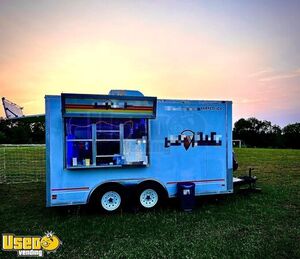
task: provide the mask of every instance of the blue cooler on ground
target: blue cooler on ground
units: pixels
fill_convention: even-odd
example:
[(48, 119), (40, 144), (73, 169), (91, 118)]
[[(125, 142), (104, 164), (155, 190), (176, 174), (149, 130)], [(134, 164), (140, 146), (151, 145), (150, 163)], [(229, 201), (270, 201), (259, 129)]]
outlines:
[(192, 182), (183, 182), (177, 184), (177, 195), (179, 199), (181, 209), (185, 211), (192, 211), (195, 205), (195, 184)]

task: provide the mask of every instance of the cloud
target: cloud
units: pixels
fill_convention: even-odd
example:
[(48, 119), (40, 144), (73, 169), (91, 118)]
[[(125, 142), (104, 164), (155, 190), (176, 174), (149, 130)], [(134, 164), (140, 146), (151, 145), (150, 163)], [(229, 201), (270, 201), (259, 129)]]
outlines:
[(300, 68), (297, 69), (291, 72), (285, 73), (280, 73), (276, 75), (273, 75), (268, 77), (260, 78), (259, 81), (262, 82), (268, 82), (277, 80), (288, 79), (298, 77), (300, 77)]
[(234, 103), (241, 104), (248, 104), (263, 103), (267, 101), (265, 98), (242, 98), (234, 101), (236, 102)]
[(247, 76), (252, 78), (255, 77), (261, 77), (259, 76), (264, 75), (268, 73), (272, 73), (273, 71), (273, 69), (269, 68), (265, 68), (267, 69), (263, 69), (253, 73)]

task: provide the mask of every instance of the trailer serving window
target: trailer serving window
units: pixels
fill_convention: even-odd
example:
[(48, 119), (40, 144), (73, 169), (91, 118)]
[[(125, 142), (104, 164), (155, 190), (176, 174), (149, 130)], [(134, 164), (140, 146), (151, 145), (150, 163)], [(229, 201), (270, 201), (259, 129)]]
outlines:
[[(147, 107), (139, 108), (142, 112), (137, 113), (137, 106), (130, 109), (128, 107), (125, 114), (121, 114), (120, 108), (113, 109), (112, 104), (104, 109), (102, 108), (103, 104), (96, 106), (98, 113), (93, 113), (96, 105), (78, 104), (66, 105), (65, 98), (62, 106), (66, 108), (71, 107), (62, 111), (69, 116), (64, 116), (65, 132), (66, 167), (69, 169), (78, 168), (112, 167), (133, 166), (147, 166), (149, 162), (148, 144), (149, 146), (149, 133), (148, 126), (150, 117), (147, 113)], [(110, 114), (109, 118), (105, 112), (113, 110), (115, 114)], [(113, 106), (118, 107), (121, 105), (116, 105), (116, 100)], [(126, 106), (131, 108), (127, 101)], [(80, 116), (77, 115), (80, 108)], [(78, 95), (76, 101), (79, 102)], [(88, 102), (92, 101), (89, 97)]]
[(101, 119), (87, 118), (65, 118), (66, 142), (66, 156), (67, 168), (79, 167), (108, 166), (137, 165), (147, 165), (148, 163), (148, 119), (109, 119), (105, 118)]

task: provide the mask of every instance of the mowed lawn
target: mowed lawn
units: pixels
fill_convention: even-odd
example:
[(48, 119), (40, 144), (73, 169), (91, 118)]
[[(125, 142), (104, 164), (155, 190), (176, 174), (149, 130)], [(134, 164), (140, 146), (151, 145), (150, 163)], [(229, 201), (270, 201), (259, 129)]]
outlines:
[[(191, 213), (180, 212), (177, 208), (176, 200), (171, 201), (163, 208), (149, 213), (126, 211), (116, 215), (103, 215), (92, 212), (83, 207), (76, 207), (60, 209), (45, 208), (45, 191), (44, 184), (40, 183), (0, 185), (1, 204), (0, 209), (0, 219), (1, 233), (11, 233), (27, 235), (42, 235), (46, 231), (54, 231), (63, 243), (57, 252), (45, 257), (78, 258), (84, 257), (91, 258), (241, 258), (300, 258), (300, 150), (248, 149), (237, 149), (236, 152), (240, 167), (236, 175), (245, 174), (247, 167), (252, 166), (258, 169), (253, 172), (259, 178), (258, 185), (263, 189), (262, 193), (242, 194), (237, 194), (215, 198), (198, 198), (197, 208)], [(16, 256), (15, 252), (1, 252), (0, 257)]]

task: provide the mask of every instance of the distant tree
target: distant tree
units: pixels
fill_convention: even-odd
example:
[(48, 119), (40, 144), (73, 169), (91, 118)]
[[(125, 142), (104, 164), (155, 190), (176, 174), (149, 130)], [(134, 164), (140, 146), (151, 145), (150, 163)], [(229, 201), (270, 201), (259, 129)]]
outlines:
[(12, 144), (25, 144), (30, 143), (31, 145), (32, 141), (30, 125), (20, 122), (19, 122), (15, 124), (14, 125), (11, 129), (10, 134)]
[(256, 118), (252, 117), (251, 118), (245, 119), (243, 118), (239, 120), (234, 124), (233, 135), (234, 139), (241, 139), (246, 146), (253, 147), (284, 147), (281, 128), (277, 125), (272, 125), (272, 122), (265, 120), (261, 121)]
[(37, 143), (42, 144), (40, 143), (45, 143), (45, 123), (43, 122), (36, 122), (31, 124), (31, 134), (33, 143)]
[(282, 134), (282, 129), (277, 125), (272, 125), (272, 126), (270, 134), (270, 142), (273, 143), (273, 147), (284, 148), (284, 146), (285, 148)]
[(29, 123), (31, 122), (18, 121), (4, 120), (0, 120), (0, 143), (3, 144), (20, 144), (45, 143), (45, 124), (42, 122), (35, 122)]
[(0, 143), (7, 143), (7, 139), (5, 133), (4, 133), (0, 131)]
[(284, 142), (286, 147), (298, 149), (300, 148), (300, 123), (296, 123), (294, 124), (290, 124), (284, 127), (283, 130)]
[(237, 135), (244, 133), (245, 131), (249, 131), (251, 128), (251, 122), (250, 122), (247, 120), (243, 118), (239, 119), (236, 123), (235, 121), (234, 127), (234, 130), (235, 134), (239, 134)]

